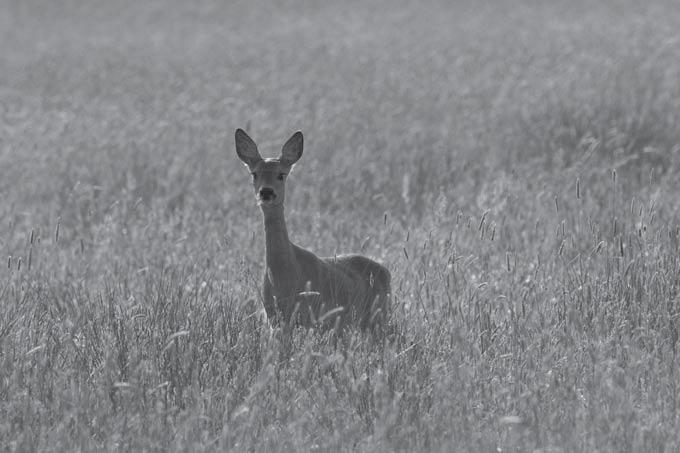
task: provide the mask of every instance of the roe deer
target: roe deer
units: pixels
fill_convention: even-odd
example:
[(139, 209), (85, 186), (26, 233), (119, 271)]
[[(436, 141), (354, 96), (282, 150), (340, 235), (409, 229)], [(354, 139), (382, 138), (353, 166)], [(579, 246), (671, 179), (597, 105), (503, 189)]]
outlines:
[(253, 140), (241, 128), (235, 131), (236, 152), (251, 173), (257, 201), (263, 214), (265, 234), (265, 267), (262, 294), (263, 304), (268, 320), (273, 326), (284, 325), (320, 326), (341, 328), (347, 325), (357, 326), (365, 330), (383, 329), (388, 314), (390, 299), (390, 272), (380, 264), (364, 256), (353, 254), (321, 258), (309, 251), (294, 244), (289, 240), (284, 214), (285, 183), (286, 177), (303, 152), (303, 135), (299, 130), (283, 146), (280, 158), (262, 158)]

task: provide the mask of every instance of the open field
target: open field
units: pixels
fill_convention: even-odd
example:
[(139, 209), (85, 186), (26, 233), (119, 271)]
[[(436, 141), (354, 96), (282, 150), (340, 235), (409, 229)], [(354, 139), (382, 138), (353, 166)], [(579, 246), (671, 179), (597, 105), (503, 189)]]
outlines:
[[(0, 448), (4, 451), (311, 451), (680, 451), (680, 371), (677, 355), (680, 306), (680, 6), (671, 1), (537, 2), (322, 2), (298, 1), (99, 2), (67, 0), (59, 2), (7, 1), (0, 6), (0, 338)], [(392, 274), (395, 334), (382, 346), (357, 333), (336, 350), (328, 337), (298, 332), (292, 348), (284, 348), (255, 316), (262, 265), (262, 226), (246, 170), (234, 154), (233, 132), (246, 127), (264, 155), (274, 155), (295, 129), (305, 132), (305, 154), (288, 181), (286, 209), (291, 240), (325, 256), (357, 250), (384, 262)]]

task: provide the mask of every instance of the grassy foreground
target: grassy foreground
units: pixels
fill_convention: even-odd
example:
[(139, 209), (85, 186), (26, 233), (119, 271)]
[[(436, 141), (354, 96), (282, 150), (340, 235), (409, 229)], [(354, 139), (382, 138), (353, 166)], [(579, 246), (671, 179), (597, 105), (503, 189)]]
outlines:
[[(534, 2), (312, 2), (108, 2), (7, 2), (0, 6), (0, 292), (0, 449), (14, 451), (541, 451), (680, 451), (680, 374), (677, 356), (680, 304), (680, 9), (672, 2)], [(395, 336), (381, 346), (356, 333), (335, 349), (328, 337), (298, 331), (291, 348), (282, 346), (256, 315), (263, 252), (261, 218), (252, 196), (248, 175), (234, 153), (233, 130), (245, 126), (266, 155), (274, 155), (294, 130), (305, 131), (306, 152), (288, 181), (287, 214), (292, 240), (322, 255), (358, 250), (385, 263), (393, 274)]]

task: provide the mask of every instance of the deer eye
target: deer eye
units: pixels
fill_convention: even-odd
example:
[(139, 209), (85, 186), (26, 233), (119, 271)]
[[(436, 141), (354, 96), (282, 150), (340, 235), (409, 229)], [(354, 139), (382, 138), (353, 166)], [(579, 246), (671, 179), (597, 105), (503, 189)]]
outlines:
[(286, 175), (285, 173), (280, 173), (278, 176), (278, 180), (283, 181)]
[(253, 172), (251, 174), (254, 182), (255, 181), (257, 180), (257, 173)]

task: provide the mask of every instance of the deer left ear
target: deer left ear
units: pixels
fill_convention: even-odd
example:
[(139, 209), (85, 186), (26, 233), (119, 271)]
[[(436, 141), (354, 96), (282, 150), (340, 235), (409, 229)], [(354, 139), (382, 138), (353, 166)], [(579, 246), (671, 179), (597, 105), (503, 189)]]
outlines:
[(248, 166), (252, 168), (260, 161), (262, 160), (256, 145), (252, 139), (248, 136), (246, 132), (239, 128), (235, 132), (235, 137), (236, 151), (239, 158)]
[(302, 155), (303, 151), (303, 135), (301, 131), (297, 131), (283, 146), (281, 157), (281, 161), (286, 164), (292, 165), (298, 161)]

